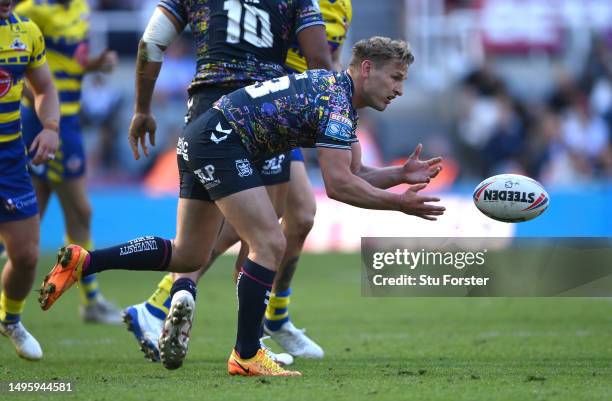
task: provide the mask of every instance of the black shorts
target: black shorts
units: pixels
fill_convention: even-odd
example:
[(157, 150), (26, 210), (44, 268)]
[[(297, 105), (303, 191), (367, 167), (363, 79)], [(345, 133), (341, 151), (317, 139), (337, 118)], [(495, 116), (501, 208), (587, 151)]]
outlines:
[(245, 149), (238, 135), (231, 127), (220, 111), (212, 108), (194, 119), (187, 125), (178, 141), (177, 150), (177, 156), (180, 178), (180, 198), (213, 201), (241, 191), (260, 186), (275, 185), (289, 181), (290, 171), (290, 152), (283, 153), (266, 159), (254, 160)]

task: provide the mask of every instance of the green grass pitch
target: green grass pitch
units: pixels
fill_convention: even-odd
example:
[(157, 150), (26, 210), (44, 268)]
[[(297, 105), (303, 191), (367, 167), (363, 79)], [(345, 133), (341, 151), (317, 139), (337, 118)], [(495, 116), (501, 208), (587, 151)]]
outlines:
[[(75, 390), (71, 395), (25, 394), (0, 394), (2, 400), (56, 399), (101, 400), (309, 400), (609, 400), (612, 395), (612, 302), (607, 299), (501, 299), (363, 298), (360, 294), (360, 261), (358, 255), (304, 255), (296, 277), (290, 310), (297, 327), (308, 327), (308, 333), (324, 347), (327, 356), (321, 361), (297, 360), (294, 367), (304, 372), (303, 378), (253, 378), (231, 377), (226, 374), (226, 362), (235, 338), (236, 300), (230, 272), (232, 257), (223, 257), (201, 282), (189, 353), (183, 367), (171, 372), (144, 359), (130, 333), (122, 326), (113, 327), (81, 324), (77, 314), (78, 290), (72, 289), (48, 312), (41, 312), (32, 293), (23, 321), (41, 343), (45, 353), (43, 361), (36, 363), (19, 360), (7, 339), (0, 338), (0, 381), (25, 382), (72, 381)], [(161, 275), (157, 273), (107, 272), (99, 276), (104, 295), (124, 306), (144, 300), (153, 290)], [(47, 256), (40, 262), (37, 286), (53, 261)]]

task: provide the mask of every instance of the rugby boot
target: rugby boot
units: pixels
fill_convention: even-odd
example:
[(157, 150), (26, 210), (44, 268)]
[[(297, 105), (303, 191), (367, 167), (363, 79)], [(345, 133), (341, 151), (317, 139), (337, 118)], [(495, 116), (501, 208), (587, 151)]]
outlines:
[(76, 282), (80, 279), (85, 261), (88, 253), (85, 249), (77, 245), (70, 245), (62, 247), (58, 253), (57, 262), (49, 274), (47, 274), (40, 289), (39, 304), (43, 310), (48, 310), (59, 298), (64, 293)]
[(301, 372), (286, 370), (272, 359), (268, 352), (260, 348), (252, 358), (246, 359), (240, 358), (237, 352), (233, 349), (228, 362), (228, 373), (231, 375), (254, 376), (302, 376)]

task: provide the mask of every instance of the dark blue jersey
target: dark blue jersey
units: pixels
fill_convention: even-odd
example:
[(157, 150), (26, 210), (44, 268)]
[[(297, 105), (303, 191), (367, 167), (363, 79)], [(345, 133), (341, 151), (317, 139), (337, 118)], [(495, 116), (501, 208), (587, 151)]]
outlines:
[(214, 107), (220, 110), (229, 123), (239, 135), (248, 152), (255, 158), (276, 154), (298, 147), (327, 147), (345, 149), (350, 149), (353, 142), (357, 141), (355, 133), (358, 116), (352, 105), (353, 82), (347, 72), (336, 73), (323, 70), (309, 70), (301, 74), (295, 74), (258, 83), (238, 90), (224, 96), (215, 103)]
[(158, 5), (172, 13), (183, 26), (190, 26), (196, 43), (197, 70), (191, 88), (201, 85), (219, 85), (242, 86), (258, 81), (262, 81), (287, 74), (283, 67), (289, 47), (301, 30), (313, 25), (323, 25), (321, 14), (316, 0), (161, 0)]

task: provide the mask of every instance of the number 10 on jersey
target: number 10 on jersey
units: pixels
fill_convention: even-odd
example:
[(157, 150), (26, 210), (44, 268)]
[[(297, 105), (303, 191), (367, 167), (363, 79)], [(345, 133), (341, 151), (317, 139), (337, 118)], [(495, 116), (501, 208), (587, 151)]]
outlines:
[(273, 35), (270, 28), (271, 25), (269, 13), (252, 5), (245, 4), (241, 4), (240, 0), (225, 0), (224, 5), (224, 9), (227, 13), (228, 18), (227, 35), (226, 42), (234, 44), (239, 43), (242, 35), (243, 40), (258, 48), (268, 48), (273, 47)]

